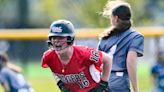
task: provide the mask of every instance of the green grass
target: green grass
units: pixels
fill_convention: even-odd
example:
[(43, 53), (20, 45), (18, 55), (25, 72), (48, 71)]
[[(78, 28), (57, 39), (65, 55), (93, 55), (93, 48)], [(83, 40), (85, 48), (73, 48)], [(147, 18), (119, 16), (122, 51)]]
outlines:
[(151, 81), (150, 70), (150, 66), (143, 62), (144, 63), (139, 63), (138, 66), (138, 76), (139, 88), (139, 92), (150, 92), (151, 89), (153, 85)]
[[(41, 68), (39, 63), (30, 63), (27, 68), (26, 71), (26, 73), (24, 73), (26, 77), (29, 81), (35, 90), (37, 92), (60, 92), (60, 91), (56, 85), (56, 84), (54, 80), (53, 76), (50, 70), (48, 69), (50, 68), (45, 69)], [(138, 77), (139, 81), (138, 79), (139, 85), (139, 92), (150, 92), (150, 91), (152, 84), (150, 81), (150, 70), (149, 66), (142, 63), (138, 65)], [(0, 88), (0, 92), (3, 92), (2, 89), (3, 88)]]
[(51, 72), (49, 68), (41, 68), (40, 64), (36, 63), (30, 63), (28, 68), (27, 69), (26, 73), (26, 77), (28, 77), (29, 81), (33, 87), (36, 91), (37, 92), (60, 92), (60, 91), (56, 85), (56, 83)]

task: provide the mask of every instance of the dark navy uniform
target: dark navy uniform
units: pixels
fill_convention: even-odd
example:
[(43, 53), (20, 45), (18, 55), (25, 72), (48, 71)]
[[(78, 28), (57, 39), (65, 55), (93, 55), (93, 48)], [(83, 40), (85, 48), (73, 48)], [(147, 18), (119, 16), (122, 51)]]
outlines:
[(5, 67), (1, 69), (0, 70), (0, 83), (2, 83), (7, 82), (9, 86), (10, 90), (10, 92), (34, 92), (33, 88), (32, 88), (24, 78), (23, 75), (10, 69), (6, 67)]
[(113, 90), (113, 92), (130, 92), (130, 88), (129, 79), (127, 71), (126, 63), (127, 55), (129, 51), (134, 51), (136, 52), (138, 57), (144, 56), (143, 55), (143, 50), (144, 38), (141, 34), (137, 32), (132, 29), (128, 29), (128, 30), (119, 34), (114, 35), (106, 39), (101, 39), (98, 46), (98, 49), (105, 52), (111, 54), (112, 52), (113, 56), (113, 62), (111, 74), (109, 81), (109, 85), (111, 90)]

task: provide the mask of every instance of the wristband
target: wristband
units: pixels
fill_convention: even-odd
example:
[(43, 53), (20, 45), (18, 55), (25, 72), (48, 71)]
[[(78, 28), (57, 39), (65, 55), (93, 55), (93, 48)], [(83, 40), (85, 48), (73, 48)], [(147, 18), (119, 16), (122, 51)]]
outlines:
[(108, 88), (108, 82), (106, 81), (101, 80), (99, 84), (99, 85), (105, 89), (106, 88)]
[(62, 92), (70, 92), (70, 90), (65, 87), (63, 82), (60, 80), (59, 80), (57, 84), (61, 91)]

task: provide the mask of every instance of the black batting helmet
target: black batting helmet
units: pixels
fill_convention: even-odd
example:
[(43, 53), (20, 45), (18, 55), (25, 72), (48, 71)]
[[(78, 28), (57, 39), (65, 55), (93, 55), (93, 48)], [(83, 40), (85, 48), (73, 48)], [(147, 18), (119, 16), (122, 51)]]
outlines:
[(71, 43), (72, 45), (75, 37), (74, 26), (73, 25), (70, 21), (66, 20), (58, 20), (56, 21), (55, 21), (51, 24), (49, 33), (48, 36), (50, 41), (51, 37), (58, 36), (62, 36), (67, 37), (67, 42), (70, 46)]

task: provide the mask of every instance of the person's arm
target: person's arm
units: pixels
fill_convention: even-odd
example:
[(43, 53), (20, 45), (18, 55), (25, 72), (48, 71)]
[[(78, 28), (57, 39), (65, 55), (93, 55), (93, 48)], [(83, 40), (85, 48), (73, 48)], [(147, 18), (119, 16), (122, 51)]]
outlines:
[(156, 84), (157, 75), (155, 74), (151, 74), (150, 80), (151, 78), (151, 84), (157, 85)]
[(110, 92), (109, 85), (108, 87), (108, 82), (112, 67), (112, 57), (103, 52), (102, 55), (102, 64), (103, 64), (102, 68), (102, 72), (101, 79), (99, 83), (99, 86), (95, 88), (94, 88), (88, 92)]
[(22, 72), (22, 68), (16, 65), (11, 63), (7, 63), (7, 67), (16, 72), (21, 73)]
[(137, 77), (137, 60), (136, 62), (137, 57), (137, 53), (133, 51), (129, 51), (127, 57), (127, 63), (126, 61), (127, 66), (127, 70), (129, 75), (130, 81), (131, 81), (134, 92), (138, 92), (138, 88)]
[(8, 84), (6, 82), (2, 82), (4, 83), (1, 83), (2, 87), (4, 90), (4, 92), (10, 92), (10, 90)]
[(102, 72), (101, 80), (106, 81), (110, 80), (109, 79), (110, 73), (111, 73), (112, 65), (112, 57), (107, 54), (103, 52), (102, 54), (103, 56), (102, 55), (103, 59), (102, 61), (103, 65)]
[(53, 74), (54, 77), (57, 84), (57, 85), (61, 91), (62, 92), (70, 92), (70, 90), (65, 87), (65, 85), (57, 75)]
[(4, 76), (0, 71), (0, 84), (2, 87), (4, 91), (5, 92), (9, 92), (10, 90), (9, 86), (7, 82), (4, 77)]

